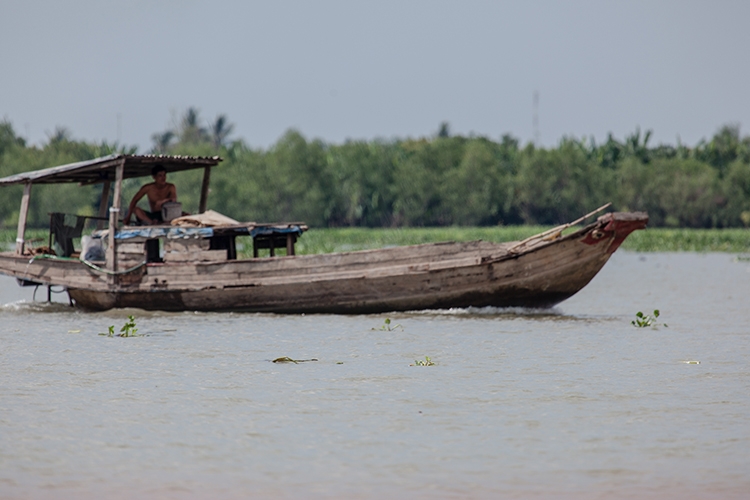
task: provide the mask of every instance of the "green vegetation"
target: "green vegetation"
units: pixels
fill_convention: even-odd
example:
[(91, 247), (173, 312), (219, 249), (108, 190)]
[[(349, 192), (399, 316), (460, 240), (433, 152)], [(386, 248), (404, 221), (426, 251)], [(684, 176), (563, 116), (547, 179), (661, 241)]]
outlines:
[(133, 315), (129, 315), (128, 320), (123, 326), (120, 330), (119, 334), (114, 333), (115, 328), (113, 324), (108, 327), (108, 333), (98, 333), (102, 336), (115, 337), (113, 336), (122, 337), (136, 337), (145, 336), (142, 334), (138, 334), (138, 329), (136, 328), (135, 319)]
[[(362, 250), (394, 246), (446, 241), (467, 241), (480, 240), (502, 242), (521, 240), (550, 228), (546, 226), (504, 226), (502, 227), (471, 227), (375, 229), (357, 228), (325, 229), (310, 229), (298, 240), (297, 249), (298, 254), (312, 254)], [(649, 252), (694, 251), (699, 252), (724, 252), (743, 253), (750, 252), (750, 231), (743, 229), (681, 229), (649, 228), (644, 231), (637, 231), (631, 234), (621, 247), (630, 251)], [(252, 252), (250, 248), (245, 248), (240, 253), (245, 256), (250, 256)]]
[(436, 363), (432, 362), (431, 358), (427, 356), (425, 356), (425, 360), (415, 360), (415, 363), (409, 366), (434, 366), (435, 364)]
[(465, 241), (482, 240), (498, 242), (520, 240), (545, 230), (545, 226), (470, 227), (461, 227), (454, 226), (438, 228), (325, 228), (313, 228), (306, 232), (298, 241), (296, 249), (299, 254), (312, 254), (362, 250), (398, 246), (447, 241)]
[(625, 241), (622, 247), (629, 250), (644, 252), (661, 251), (661, 252), (676, 251), (713, 252), (728, 252), (741, 253), (750, 251), (750, 231), (746, 229), (683, 229), (649, 228), (644, 231), (637, 231), (631, 234)]
[[(25, 235), (26, 241), (30, 243), (32, 247), (36, 247), (48, 244), (49, 238), (49, 230), (47, 225), (47, 229), (27, 229)], [(15, 247), (17, 234), (17, 228), (6, 228), (4, 229), (0, 229), (0, 251), (4, 251)]]
[[(444, 241), (467, 241), (480, 240), (500, 242), (521, 240), (550, 228), (546, 226), (503, 226), (499, 227), (463, 227), (387, 229), (379, 228), (314, 228), (304, 233), (297, 243), (296, 250), (299, 255), (352, 251)], [(637, 231), (631, 234), (622, 245), (623, 249), (641, 252), (676, 252), (683, 251), (706, 252), (727, 252), (741, 254), (750, 253), (750, 229), (683, 229), (649, 228), (644, 231)], [(15, 246), (16, 228), (0, 230), (0, 249), (9, 249)], [(47, 229), (33, 229), (26, 232), (27, 240), (33, 239), (35, 246), (47, 244), (49, 233)], [(252, 248), (249, 238), (239, 240), (238, 254), (240, 258), (252, 257)]]
[[(564, 137), (555, 148), (541, 148), (531, 143), (524, 145), (509, 134), (499, 138), (452, 136), (446, 123), (435, 136), (413, 139), (354, 141), (336, 145), (306, 138), (290, 129), (269, 150), (254, 149), (241, 140), (230, 140), (233, 127), (223, 114), (212, 123), (204, 121), (196, 108), (189, 108), (172, 128), (153, 134), (153, 153), (192, 155), (219, 155), (226, 160), (213, 173), (208, 207), (242, 221), (305, 221), (312, 228), (481, 227), (544, 225), (550, 226), (568, 222), (611, 200), (614, 210), (649, 212), (652, 228), (744, 228), (750, 226), (750, 136), (741, 136), (739, 126), (727, 125), (696, 145), (649, 145), (650, 133), (637, 131), (620, 141), (611, 136), (601, 145), (590, 139)], [(74, 140), (65, 128), (57, 129), (44, 146), (29, 146), (15, 131), (10, 121), (0, 121), (0, 177), (92, 158), (116, 152), (134, 153), (137, 149), (123, 145)], [(99, 186), (43, 185), (33, 186), (28, 227), (47, 227), (49, 211), (86, 215), (98, 214)], [(185, 210), (195, 211), (200, 197), (201, 171), (189, 171), (170, 175)], [(22, 186), (0, 187), (0, 228), (15, 228), (18, 216)], [(129, 179), (124, 182), (123, 203), (127, 203), (145, 179)], [(400, 234), (384, 232), (378, 245), (387, 245)], [(695, 241), (695, 248), (714, 247), (729, 243)], [(311, 233), (303, 241), (313, 240)]]
[[(391, 321), (390, 318), (386, 318), (383, 325), (378, 329), (377, 330), (382, 331), (393, 331), (397, 329), (399, 329), (403, 330), (403, 326), (399, 324), (391, 325)], [(376, 330), (375, 328), (371, 330)]]
[[(632, 325), (641, 328), (653, 326), (656, 326), (656, 321), (660, 315), (660, 310), (653, 310), (653, 316), (647, 315), (640, 311), (636, 313), (636, 319), (630, 322)], [(661, 324), (667, 328), (668, 324)]]

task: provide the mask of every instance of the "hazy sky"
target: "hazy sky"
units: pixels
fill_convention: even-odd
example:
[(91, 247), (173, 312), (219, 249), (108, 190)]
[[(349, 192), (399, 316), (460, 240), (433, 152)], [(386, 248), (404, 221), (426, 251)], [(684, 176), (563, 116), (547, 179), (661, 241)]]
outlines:
[(654, 130), (652, 144), (682, 142), (691, 146), (728, 123), (741, 124), (743, 134), (750, 134), (750, 1), (604, 1), (500, 1), (380, 0), (374, 1), (108, 0), (0, 0), (0, 120), (9, 119), (18, 134), (35, 144), (45, 143), (57, 126), (67, 127), (76, 139), (137, 145), (142, 153), (151, 148), (151, 134), (167, 129), (189, 106), (197, 107), (206, 123), (225, 113), (235, 126), (233, 138), (241, 138), (254, 147), (269, 147), (292, 126), (308, 137), (339, 144), (343, 140), (426, 136), (434, 134), (443, 120), (449, 122), (454, 133), (483, 135), (495, 139), (508, 132), (526, 142), (534, 139), (533, 94), (539, 92), (538, 118), (540, 143), (551, 146), (567, 135), (604, 140), (609, 132), (621, 139), (638, 128)]

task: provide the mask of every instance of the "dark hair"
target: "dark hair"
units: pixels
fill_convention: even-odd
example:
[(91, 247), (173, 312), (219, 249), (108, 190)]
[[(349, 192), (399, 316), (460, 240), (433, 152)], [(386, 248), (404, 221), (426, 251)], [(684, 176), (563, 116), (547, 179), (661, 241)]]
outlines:
[(160, 164), (157, 164), (152, 168), (151, 173), (152, 176), (156, 176), (158, 173), (162, 172), (166, 172), (166, 170), (164, 166)]

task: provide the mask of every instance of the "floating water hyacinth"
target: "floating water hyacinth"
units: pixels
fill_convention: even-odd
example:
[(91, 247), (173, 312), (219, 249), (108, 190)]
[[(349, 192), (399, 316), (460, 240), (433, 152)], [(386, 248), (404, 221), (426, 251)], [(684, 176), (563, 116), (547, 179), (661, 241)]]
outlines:
[(102, 336), (115, 337), (136, 337), (145, 336), (142, 334), (138, 334), (138, 328), (137, 330), (134, 316), (128, 315), (128, 320), (123, 326), (120, 330), (119, 334), (114, 334), (114, 325), (108, 326), (108, 333), (98, 333)]
[[(384, 321), (384, 324), (377, 330), (384, 331), (392, 331), (398, 328), (402, 329), (403, 331), (403, 326), (399, 324), (397, 324), (391, 325), (391, 319), (387, 317)], [(372, 330), (376, 330), (374, 327)]]
[(425, 360), (415, 360), (415, 363), (409, 366), (434, 366), (435, 364), (436, 363), (432, 362), (431, 358), (427, 356), (425, 356)]
[[(636, 319), (631, 321), (631, 325), (641, 328), (652, 326), (658, 326), (655, 324), (657, 319), (660, 315), (660, 311), (656, 308), (653, 312), (653, 315), (647, 315), (640, 311), (636, 312)], [(668, 325), (663, 322), (662, 326), (668, 327)]]

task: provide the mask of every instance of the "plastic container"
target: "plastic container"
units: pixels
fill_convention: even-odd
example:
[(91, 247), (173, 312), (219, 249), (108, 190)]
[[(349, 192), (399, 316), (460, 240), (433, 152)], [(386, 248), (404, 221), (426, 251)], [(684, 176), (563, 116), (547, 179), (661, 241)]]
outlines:
[(181, 203), (177, 202), (167, 202), (162, 205), (162, 218), (164, 222), (168, 222), (182, 215), (182, 207)]

